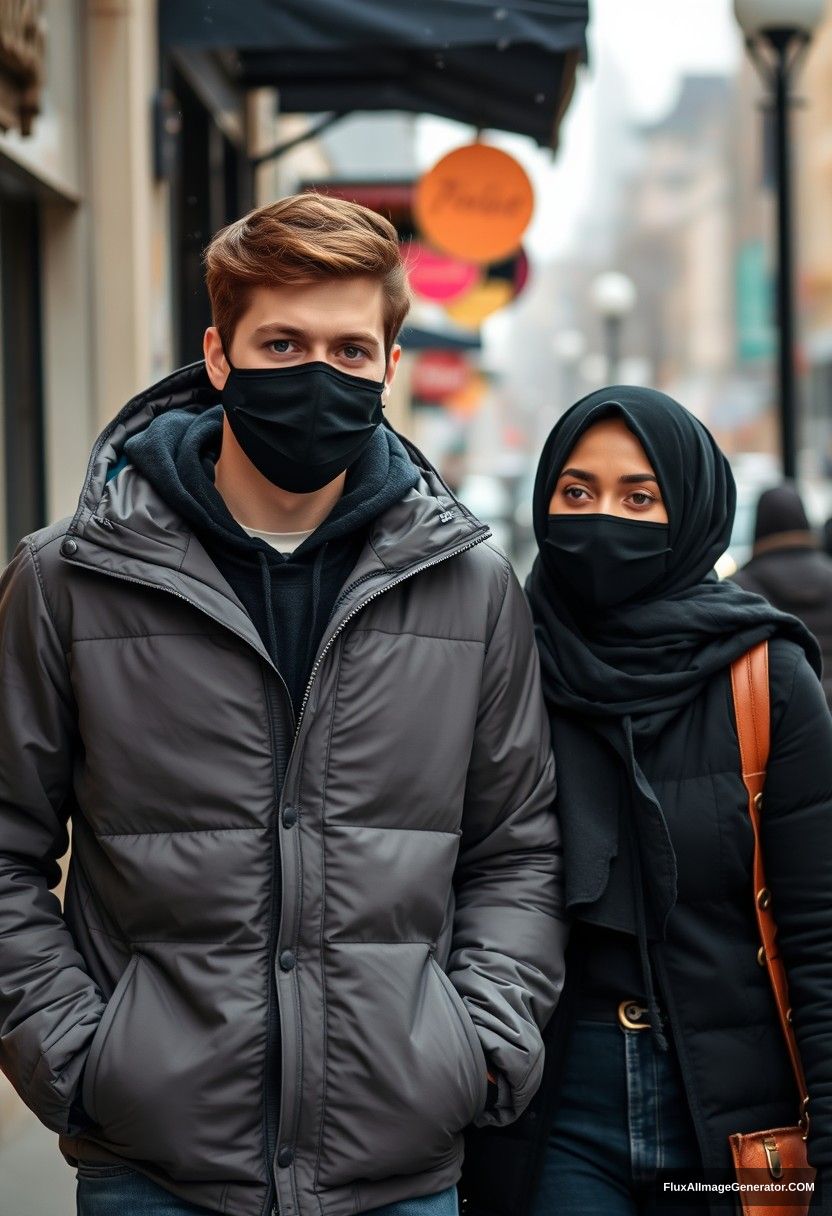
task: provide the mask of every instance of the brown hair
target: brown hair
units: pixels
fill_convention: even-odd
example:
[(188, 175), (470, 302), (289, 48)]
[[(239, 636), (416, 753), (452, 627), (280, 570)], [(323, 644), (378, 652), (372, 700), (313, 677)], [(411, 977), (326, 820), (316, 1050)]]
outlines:
[(332, 278), (345, 278), (365, 275), (380, 280), (383, 286), (385, 351), (388, 355), (410, 307), (410, 291), (395, 228), (387, 219), (366, 207), (337, 198), (308, 193), (287, 197), (252, 211), (216, 233), (205, 251), (206, 281), (214, 322), (227, 353), (238, 322), (248, 306), (248, 289), (257, 286), (303, 285)]

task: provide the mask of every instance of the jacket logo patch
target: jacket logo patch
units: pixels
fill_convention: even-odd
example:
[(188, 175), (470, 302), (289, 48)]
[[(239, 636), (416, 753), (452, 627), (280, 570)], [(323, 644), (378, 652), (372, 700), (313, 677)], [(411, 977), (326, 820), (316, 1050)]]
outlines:
[(439, 516), (439, 521), (442, 523), (446, 523), (453, 519), (454, 515), (453, 511), (442, 511)]

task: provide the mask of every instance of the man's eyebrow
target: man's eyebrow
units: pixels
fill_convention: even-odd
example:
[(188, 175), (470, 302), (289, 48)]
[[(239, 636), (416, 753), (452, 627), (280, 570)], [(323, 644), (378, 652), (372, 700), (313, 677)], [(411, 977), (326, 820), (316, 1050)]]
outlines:
[[(277, 333), (282, 337), (301, 339), (308, 337), (307, 332), (299, 328), (276, 321), (265, 323), (257, 327), (254, 332), (254, 337)], [(358, 332), (336, 335), (332, 341), (343, 344), (352, 343), (359, 343), (376, 349), (380, 347), (380, 341), (370, 332)]]
[(380, 344), (378, 340), (373, 334), (365, 332), (359, 332), (355, 333), (349, 333), (337, 336), (335, 340), (344, 343), (357, 343), (368, 346), (379, 347)]
[(277, 321), (265, 323), (257, 327), (254, 332), (254, 336), (263, 335), (270, 332), (279, 332), (280, 334), (295, 338), (302, 338), (306, 336), (305, 331), (300, 329)]

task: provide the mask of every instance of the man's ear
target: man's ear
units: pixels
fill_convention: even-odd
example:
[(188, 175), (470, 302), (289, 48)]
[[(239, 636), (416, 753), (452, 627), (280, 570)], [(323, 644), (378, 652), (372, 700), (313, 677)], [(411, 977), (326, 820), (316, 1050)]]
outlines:
[(395, 344), (392, 348), (389, 355), (384, 379), (385, 388), (382, 394), (382, 399), (385, 404), (388, 392), (393, 380), (401, 357), (402, 349), (399, 344)]
[(214, 388), (220, 391), (224, 388), (230, 369), (225, 354), (219, 332), (215, 326), (209, 326), (205, 332), (203, 342), (203, 350), (207, 373)]

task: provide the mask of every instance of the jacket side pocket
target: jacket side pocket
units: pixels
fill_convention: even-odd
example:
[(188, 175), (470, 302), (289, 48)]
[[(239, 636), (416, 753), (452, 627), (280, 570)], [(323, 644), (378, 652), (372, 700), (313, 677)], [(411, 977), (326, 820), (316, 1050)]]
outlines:
[(445, 972), (436, 960), (432, 952), (429, 957), (429, 962), (454, 1010), (467, 1044), (477, 1092), (479, 1096), (478, 1107), (471, 1118), (477, 1118), (485, 1108), (488, 1090), (488, 1081), (487, 1076), (488, 1066), (483, 1048), (472, 1019), (466, 1008), (462, 998)]
[(94, 1034), (84, 1069), (82, 1092), (82, 1104), (86, 1113), (97, 1123), (98, 1119), (95, 1101), (95, 1093), (97, 1076), (103, 1051), (119, 1007), (133, 980), (138, 967), (140, 956), (134, 952), (119, 979)]

